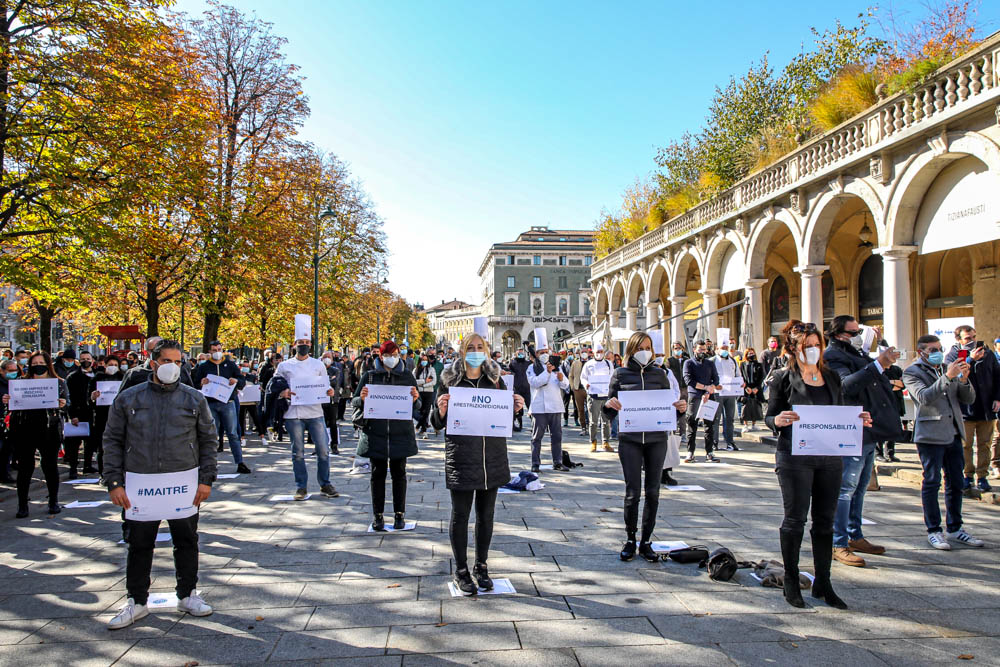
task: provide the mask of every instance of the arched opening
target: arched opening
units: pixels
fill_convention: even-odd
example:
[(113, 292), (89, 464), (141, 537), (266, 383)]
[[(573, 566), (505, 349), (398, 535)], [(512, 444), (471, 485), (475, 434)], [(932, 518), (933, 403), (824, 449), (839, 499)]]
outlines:
[(535, 297), (532, 301), (532, 316), (543, 316), (543, 303), (541, 297)]
[(558, 315), (563, 317), (568, 316), (568, 312), (569, 308), (568, 299), (564, 297), (560, 297), (558, 301)]
[(767, 279), (762, 296), (764, 314), (754, 314), (756, 320), (764, 323), (758, 339), (777, 334), (788, 320), (799, 315), (799, 294), (800, 282), (794, 268), (799, 265), (798, 246), (792, 229), (796, 229), (795, 220), (788, 211), (781, 211), (769, 221), (756, 224), (749, 243), (747, 272), (750, 279)]
[(502, 334), (501, 341), (501, 351), (504, 359), (509, 359), (513, 357), (517, 350), (521, 348), (521, 337), (519, 332), (515, 330), (509, 329)]
[(768, 301), (769, 308), (769, 312), (771, 316), (771, 333), (776, 334), (791, 319), (790, 300), (790, 294), (788, 284), (786, 280), (783, 276), (779, 275), (775, 277), (770, 286)]
[(880, 326), (883, 322), (884, 313), (883, 294), (883, 259), (881, 255), (872, 255), (863, 264), (860, 270), (858, 280), (858, 310), (859, 314), (858, 321), (869, 326)]

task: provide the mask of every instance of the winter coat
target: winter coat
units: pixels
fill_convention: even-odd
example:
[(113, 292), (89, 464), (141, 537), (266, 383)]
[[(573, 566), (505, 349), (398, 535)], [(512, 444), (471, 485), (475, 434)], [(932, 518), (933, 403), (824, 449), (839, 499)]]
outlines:
[[(634, 358), (630, 358), (627, 365), (614, 369), (609, 386), (608, 399), (617, 398), (621, 391), (659, 390), (670, 389), (672, 386), (666, 370), (650, 361), (649, 365), (643, 366)], [(643, 446), (667, 442), (667, 431), (631, 432), (623, 432), (619, 429), (619, 442)], [(604, 415), (608, 422), (613, 420), (618, 411), (609, 407), (606, 402), (603, 411)], [(679, 385), (677, 385), (678, 394), (679, 398)]]
[[(227, 402), (238, 401), (238, 393), (246, 386), (246, 379), (237, 364), (231, 358), (223, 358), (219, 363), (209, 360), (198, 365), (192, 375), (193, 387), (200, 391), (202, 385), (202, 381), (210, 375), (213, 375), (228, 379), (236, 378), (237, 382)], [(209, 403), (223, 403), (213, 398), (209, 398)]]
[[(365, 373), (356, 389), (352, 401), (353, 413), (352, 422), (360, 430), (356, 454), (365, 458), (394, 459), (405, 458), (415, 455), (418, 451), (413, 420), (365, 419), (364, 414), (364, 401), (359, 394), (366, 385), (391, 385), (416, 387), (416, 381), (411, 372), (407, 371), (402, 361), (393, 369), (387, 369), (379, 358), (376, 362), (374, 370)], [(419, 414), (421, 404), (419, 398), (413, 402), (413, 414)]]
[(791, 454), (791, 435), (793, 427), (791, 424), (778, 428), (775, 424), (775, 419), (781, 412), (792, 410), (794, 405), (843, 405), (840, 375), (829, 368), (825, 368), (822, 373), (828, 401), (824, 403), (814, 403), (801, 374), (796, 369), (784, 368), (776, 371), (769, 390), (768, 405), (765, 420), (767, 426), (778, 433), (777, 451)]
[(285, 390), (290, 388), (286, 379), (282, 375), (272, 374), (271, 378), (262, 392), (263, 406), (262, 416), (264, 424), (275, 424), (282, 419), (289, 406), (290, 402), (288, 398), (280, 398), (280, 394)]
[[(435, 406), (431, 413), (431, 423), (436, 430), (445, 430), (445, 465), (446, 487), (450, 490), (469, 490), (497, 488), (509, 482), (511, 478), (507, 455), (506, 438), (498, 437), (454, 435), (447, 432), (447, 419), (440, 414), (435, 401)], [(482, 366), (483, 373), (475, 381), (466, 377), (464, 361), (459, 359), (444, 370), (441, 377), (442, 383), (438, 396), (448, 393), (449, 387), (456, 386), (475, 388), (492, 388), (503, 389), (499, 366), (489, 359)]]
[[(981, 361), (972, 360), (971, 353), (967, 360), (971, 367), (969, 379), (977, 397), (973, 403), (962, 406), (962, 413), (965, 421), (983, 421), (996, 419), (996, 414), (992, 409), (993, 401), (1000, 401), (1000, 365), (993, 354), (987, 349)], [(944, 367), (957, 360), (961, 345), (955, 344), (945, 357)]]
[(514, 390), (521, 396), (530, 397), (530, 387), (527, 375), (528, 368), (533, 364), (529, 359), (518, 359), (516, 357), (509, 362), (509, 368), (514, 377)]
[(863, 444), (898, 440), (902, 434), (902, 426), (898, 412), (898, 407), (888, 378), (873, 365), (878, 363), (848, 343), (840, 340), (831, 340), (823, 354), (824, 362), (828, 368), (838, 373), (842, 381), (843, 403), (847, 405), (861, 405), (863, 409), (871, 414), (873, 425), (863, 430)]
[(89, 396), (94, 378), (86, 374), (81, 368), (69, 374), (66, 381), (69, 397), (69, 405), (67, 412), (70, 418), (75, 418), (82, 422), (92, 422), (93, 406)]

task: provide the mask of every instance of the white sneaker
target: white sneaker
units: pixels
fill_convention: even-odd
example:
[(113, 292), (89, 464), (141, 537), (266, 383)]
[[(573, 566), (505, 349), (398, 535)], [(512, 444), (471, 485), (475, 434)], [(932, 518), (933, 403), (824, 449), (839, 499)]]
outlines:
[(948, 534), (948, 538), (971, 547), (983, 547), (985, 543), (983, 540), (974, 537), (969, 534), (963, 529), (958, 529), (960, 530)]
[(994, 479), (1000, 479), (1000, 467), (994, 466), (989, 469), (988, 477)]
[(934, 548), (942, 550), (950, 550), (951, 546), (944, 536), (942, 532), (937, 532), (928, 534), (928, 541)]
[(128, 598), (127, 602), (123, 606), (117, 615), (110, 620), (107, 626), (109, 630), (113, 630), (122, 629), (131, 625), (136, 621), (148, 616), (149, 612), (146, 605), (140, 605), (135, 603), (133, 598)]
[(189, 596), (178, 601), (177, 610), (180, 613), (188, 613), (193, 616), (200, 617), (207, 616), (213, 613), (213, 609), (205, 603), (201, 596), (196, 593), (191, 593)]

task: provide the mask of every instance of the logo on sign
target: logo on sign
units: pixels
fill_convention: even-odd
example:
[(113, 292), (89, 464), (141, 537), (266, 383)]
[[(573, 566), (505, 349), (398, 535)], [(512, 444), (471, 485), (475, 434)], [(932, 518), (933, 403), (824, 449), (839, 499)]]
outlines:
[(454, 420), (453, 421), (453, 426), (458, 427), (462, 426), (461, 425), (461, 421), (456, 419)]
[(800, 449), (805, 448), (807, 445), (806, 441), (804, 440), (800, 440), (798, 445)]

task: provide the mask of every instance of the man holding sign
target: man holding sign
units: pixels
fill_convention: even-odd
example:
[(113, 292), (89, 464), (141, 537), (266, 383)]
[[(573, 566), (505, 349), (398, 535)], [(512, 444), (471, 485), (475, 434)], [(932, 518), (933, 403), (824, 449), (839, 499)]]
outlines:
[(594, 347), (594, 357), (585, 363), (581, 375), (581, 383), (587, 393), (587, 406), (591, 444), (591, 452), (597, 452), (598, 436), (600, 432), (603, 451), (614, 452), (609, 442), (610, 436), (610, 422), (603, 416), (603, 410), (607, 397), (613, 366), (610, 361), (605, 359), (603, 346), (598, 342)]
[(194, 371), (193, 380), (207, 398), (217, 429), (220, 452), (223, 447), (223, 436), (228, 437), (231, 451), (238, 473), (248, 474), (252, 471), (243, 463), (242, 445), (237, 426), (238, 416), (238, 392), (246, 386), (246, 379), (235, 362), (225, 356), (221, 342), (213, 340), (209, 348), (209, 359), (199, 364)]
[[(714, 394), (722, 389), (716, 364), (709, 356), (706, 340), (696, 341), (694, 348), (694, 358), (686, 360), (683, 366), (683, 374), (691, 404), (688, 414), (688, 456), (685, 463), (695, 463), (695, 452), (700, 408), (703, 402), (712, 401)], [(705, 442), (706, 460), (710, 462), (716, 462), (720, 460), (712, 454), (717, 445), (715, 423), (719, 416), (715, 413), (710, 420), (703, 420), (705, 431), (704, 438)]]
[(108, 624), (109, 629), (121, 629), (148, 615), (147, 603), (155, 542), (161, 520), (168, 520), (173, 544), (177, 583), (178, 611), (202, 617), (213, 611), (196, 592), (198, 569), (198, 507), (210, 494), (217, 470), (216, 432), (208, 403), (202, 394), (180, 382), (182, 358), (180, 345), (176, 341), (160, 340), (151, 354), (152, 379), (122, 392), (111, 407), (104, 436), (104, 480), (113, 503), (122, 508), (124, 541), (128, 544), (126, 571), (127, 602)]

